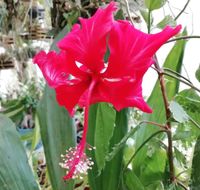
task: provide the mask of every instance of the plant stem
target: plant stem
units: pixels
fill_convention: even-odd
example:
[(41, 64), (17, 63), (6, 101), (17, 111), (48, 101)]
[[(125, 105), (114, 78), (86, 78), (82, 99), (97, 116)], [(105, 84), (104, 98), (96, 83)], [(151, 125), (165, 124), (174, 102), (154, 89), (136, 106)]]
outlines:
[(183, 8), (180, 12), (174, 19), (175, 20), (176, 20), (180, 17), (187, 7), (190, 1), (191, 0), (188, 0)]
[(181, 40), (192, 39), (192, 38), (196, 39), (200, 39), (200, 36), (198, 35), (192, 35), (190, 36), (183, 36), (179, 37), (169, 40), (166, 42), (165, 43), (165, 44), (176, 41)]
[(173, 159), (173, 147), (172, 138), (172, 134), (171, 130), (169, 130), (167, 131), (168, 143), (168, 156), (169, 162), (170, 176), (170, 181), (173, 183), (175, 180), (174, 166)]
[(173, 157), (173, 147), (172, 138), (171, 125), (170, 121), (171, 113), (169, 107), (169, 102), (167, 96), (165, 83), (163, 74), (162, 70), (159, 65), (156, 56), (155, 58), (155, 66), (158, 71), (159, 78), (161, 89), (162, 94), (164, 103), (166, 118), (167, 122), (166, 123), (167, 132), (168, 144), (168, 150), (167, 148), (169, 162), (170, 178), (171, 183), (173, 183), (175, 180), (174, 168)]

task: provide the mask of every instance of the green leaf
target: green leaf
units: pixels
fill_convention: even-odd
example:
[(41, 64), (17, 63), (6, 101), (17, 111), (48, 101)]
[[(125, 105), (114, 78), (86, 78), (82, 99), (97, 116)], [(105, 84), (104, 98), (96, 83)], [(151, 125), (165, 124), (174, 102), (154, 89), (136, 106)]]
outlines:
[[(148, 16), (149, 16), (147, 11), (145, 10), (140, 10), (140, 12), (143, 18), (147, 25), (148, 21)], [(150, 17), (151, 21), (152, 24), (152, 19), (154, 18)]]
[[(158, 123), (165, 123), (166, 120), (163, 99), (160, 87), (159, 80), (158, 80), (155, 85), (149, 98), (147, 102), (153, 110), (153, 114), (143, 114), (143, 120), (152, 121), (154, 121)], [(181, 72), (182, 63), (184, 52), (185, 45), (186, 41), (177, 41), (165, 60), (164, 67), (171, 69), (179, 73)], [(135, 136), (136, 136), (135, 141), (136, 149), (149, 137), (154, 133), (159, 130), (159, 128), (155, 126), (151, 125), (142, 125), (138, 130)], [(171, 100), (175, 96), (178, 91), (179, 85), (179, 81), (175, 79), (165, 76), (166, 82), (167, 95), (169, 100)], [(147, 149), (143, 148), (137, 155), (134, 160), (135, 171), (137, 175), (141, 172), (140, 168), (141, 168), (146, 156)], [(184, 31), (182, 35), (186, 35), (186, 31), (185, 33)]]
[[(122, 189), (120, 185), (121, 185), (122, 170), (123, 160), (123, 149), (121, 149), (118, 153), (116, 157), (113, 158), (110, 162), (106, 162), (105, 168), (102, 171), (100, 175), (98, 175), (98, 169), (94, 151), (91, 152), (91, 151), (86, 154), (90, 157), (91, 157), (94, 162), (94, 165), (91, 170), (88, 171), (89, 175), (88, 176), (89, 183), (92, 190), (113, 190), (118, 188), (118, 186), (120, 190)], [(112, 147), (122, 139), (126, 133), (128, 124), (127, 121), (127, 111), (126, 109), (116, 113), (116, 116), (114, 132), (112, 137), (110, 141), (110, 148), (109, 146), (110, 152)], [(96, 121), (97, 109), (97, 105), (93, 105), (90, 109), (89, 122), (89, 128), (87, 136), (87, 141), (90, 145), (94, 146), (95, 138), (95, 131), (97, 130)]]
[(195, 73), (196, 78), (200, 83), (200, 66), (199, 66)]
[(31, 151), (33, 151), (36, 147), (38, 144), (40, 140), (40, 129), (39, 122), (37, 114), (35, 116), (35, 126), (32, 139)]
[(156, 182), (154, 181), (162, 180), (164, 176), (165, 166), (166, 168), (167, 156), (166, 151), (162, 149), (157, 149), (159, 150), (155, 150), (155, 152), (150, 156), (152, 157), (146, 157), (144, 166), (140, 169), (142, 169), (140, 177), (140, 179), (145, 186), (147, 186), (150, 184)]
[(1, 114), (0, 115), (0, 169), (0, 189), (5, 190), (39, 190), (39, 188), (34, 178), (34, 176), (28, 163), (28, 160), (23, 145), (22, 145), (18, 134), (15, 126), (10, 119)]
[(37, 112), (39, 120), (42, 140), (47, 164), (50, 181), (51, 181), (52, 189), (57, 190), (73, 189), (73, 183), (67, 182), (65, 184), (62, 178), (65, 174), (65, 170), (59, 166), (61, 160), (60, 155), (65, 153), (65, 150), (70, 147), (75, 147), (75, 127), (73, 126), (73, 122), (65, 108), (59, 106), (56, 100), (55, 93), (53, 89), (46, 87), (44, 93), (43, 97), (38, 107)]
[(108, 152), (109, 148), (110, 140), (113, 134), (114, 129), (115, 125), (115, 120), (116, 112), (112, 106), (106, 103), (99, 103), (98, 106), (96, 118), (96, 122), (95, 141), (95, 145), (96, 149), (95, 154), (97, 165), (100, 173), (103, 168), (104, 168), (105, 164), (105, 158)]
[(164, 186), (162, 182), (163, 181), (155, 181), (154, 183), (147, 186), (146, 189), (147, 190), (165, 190)]
[(176, 131), (175, 135), (173, 136), (173, 140), (182, 140), (187, 139), (191, 137), (192, 133), (191, 131)]
[(129, 162), (131, 158), (135, 152), (135, 147), (133, 145), (133, 140), (132, 137), (130, 141), (126, 141), (128, 142), (125, 144), (123, 155), (124, 153), (124, 165), (126, 166)]
[(128, 190), (145, 190), (145, 188), (141, 181), (140, 180), (135, 174), (133, 170), (128, 169), (125, 173), (124, 176), (125, 180), (125, 184)]
[(162, 7), (163, 7), (166, 2), (166, 0), (145, 0), (145, 4), (146, 6), (150, 11), (158, 9)]
[(200, 136), (199, 136), (196, 142), (195, 148), (194, 150), (194, 154), (192, 163), (192, 167), (191, 182), (191, 190), (199, 190), (200, 188), (200, 166), (199, 162), (200, 158)]
[(23, 112), (25, 107), (23, 106), (25, 105), (21, 105), (21, 107), (16, 107), (16, 109), (11, 108), (14, 110), (10, 111), (6, 110), (8, 111), (4, 113), (3, 111), (3, 113), (8, 117), (12, 119), (17, 115), (20, 114), (21, 116)]
[(200, 109), (200, 97), (196, 92), (195, 90), (191, 89), (185, 89), (178, 94), (175, 99), (178, 103), (182, 105), (182, 106), (189, 116), (190, 118), (190, 125), (196, 127), (190, 127), (190, 129), (196, 137), (194, 138), (197, 138), (200, 134), (199, 125), (200, 127), (200, 119), (199, 115)]
[[(111, 161), (107, 162), (104, 170), (102, 176), (103, 174), (103, 186), (101, 190), (113, 190), (119, 188), (120, 190), (122, 189), (122, 185), (123, 173), (122, 168), (124, 167), (123, 164), (123, 154), (124, 148), (118, 152), (118, 153)], [(127, 132), (128, 126), (128, 109), (124, 109), (119, 112), (116, 113), (115, 127), (113, 136), (110, 142), (110, 151), (112, 147), (122, 139)]]
[[(90, 169), (88, 172), (88, 178), (89, 184), (92, 190), (101, 190), (102, 177), (100, 176), (98, 176), (98, 169), (97, 164), (95, 158), (95, 152), (93, 151), (87, 151), (87, 156), (91, 158), (94, 162), (94, 164), (91, 171)], [(94, 133), (95, 135), (96, 125), (96, 116), (97, 112), (98, 104), (95, 104), (90, 106), (89, 119), (88, 124), (89, 122), (89, 126), (87, 134), (87, 143), (94, 147), (95, 142)]]
[(116, 144), (112, 147), (112, 151), (106, 156), (106, 160), (108, 161), (112, 160), (117, 153), (125, 146), (127, 140), (132, 136), (133, 136), (138, 129), (140, 125), (140, 124), (130, 130), (121, 140), (120, 142)]
[(162, 29), (167, 26), (175, 27), (176, 26), (176, 22), (171, 15), (166, 15), (168, 16), (165, 16), (163, 20), (158, 23), (157, 26), (158, 28)]
[(174, 119), (180, 123), (183, 123), (189, 120), (189, 116), (188, 115), (185, 111), (181, 105), (174, 101), (171, 101), (170, 106), (169, 104), (169, 108), (172, 114)]
[(175, 146), (174, 148), (174, 153), (176, 158), (179, 163), (185, 166), (186, 166), (187, 162), (186, 163), (186, 158), (181, 151), (179, 151)]
[[(41, 136), (44, 148), (45, 155), (48, 169), (49, 176), (53, 190), (64, 190), (68, 189), (69, 190), (73, 189), (73, 182), (71, 181), (64, 182), (62, 178), (65, 174), (65, 170), (59, 166), (61, 160), (60, 155), (65, 153), (65, 150), (70, 147), (74, 147), (76, 142), (76, 129), (73, 124), (73, 122), (67, 111), (62, 107), (59, 106), (57, 102), (54, 90), (46, 86), (43, 97), (38, 106), (37, 111), (40, 126)], [(66, 35), (67, 31), (67, 25), (56, 37), (51, 47), (51, 51), (52, 50), (60, 51), (59, 50), (56, 45), (58, 41)]]

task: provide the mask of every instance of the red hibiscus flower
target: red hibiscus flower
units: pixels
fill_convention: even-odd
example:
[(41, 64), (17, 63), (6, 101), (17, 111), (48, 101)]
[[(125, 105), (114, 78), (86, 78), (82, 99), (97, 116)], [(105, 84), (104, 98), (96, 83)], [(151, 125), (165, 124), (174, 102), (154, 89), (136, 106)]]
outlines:
[[(128, 21), (115, 21), (113, 18), (113, 13), (116, 9), (116, 4), (112, 2), (104, 9), (98, 9), (94, 16), (88, 19), (80, 18), (80, 24), (75, 24), (71, 32), (66, 35), (57, 45), (61, 49), (60, 53), (51, 52), (47, 54), (42, 51), (35, 56), (34, 61), (40, 68), (45, 78), (50, 86), (55, 89), (58, 102), (68, 110), (71, 115), (73, 115), (73, 110), (76, 104), (85, 108), (84, 125), (83, 138), (77, 147), (69, 150), (65, 156), (65, 162), (61, 165), (68, 170), (64, 179), (68, 179), (77, 177), (87, 172), (87, 169), (91, 168), (92, 162), (85, 154), (86, 139), (88, 124), (88, 115), (89, 105), (98, 102), (107, 102), (112, 104), (118, 111), (126, 107), (136, 107), (145, 112), (152, 113), (151, 108), (147, 105), (142, 96), (142, 82), (143, 76), (153, 62), (152, 58), (155, 53), (168, 39), (180, 32), (181, 26), (175, 28), (167, 27), (161, 32), (156, 34), (146, 34), (136, 29)], [(109, 54), (109, 58), (105, 61), (105, 54)]]

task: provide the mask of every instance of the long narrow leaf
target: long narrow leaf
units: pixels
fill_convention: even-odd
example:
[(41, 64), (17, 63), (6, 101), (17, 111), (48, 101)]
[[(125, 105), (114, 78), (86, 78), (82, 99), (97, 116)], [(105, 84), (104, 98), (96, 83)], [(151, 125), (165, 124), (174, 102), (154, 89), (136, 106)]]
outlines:
[(95, 155), (99, 171), (100, 173), (103, 168), (104, 168), (105, 164), (105, 158), (108, 152), (109, 148), (110, 140), (113, 135), (113, 133), (115, 125), (115, 120), (116, 112), (109, 104), (105, 103), (101, 103), (97, 105), (99, 106), (98, 107), (96, 121), (95, 141), (95, 146), (96, 148)]
[[(92, 159), (94, 161), (94, 165), (92, 169), (89, 173), (88, 177), (90, 186), (92, 190), (112, 190), (116, 189), (117, 190), (118, 188), (121, 190), (121, 184), (120, 182), (122, 177), (121, 172), (122, 172), (123, 158), (123, 149), (121, 149), (118, 153), (116, 157), (114, 157), (111, 161), (104, 163), (106, 164), (104, 169), (103, 170), (100, 175), (98, 169), (94, 151), (90, 152), (88, 152), (88, 154)], [(117, 112), (116, 115), (115, 126), (113, 135), (110, 141), (110, 144), (109, 151), (111, 151), (113, 146), (119, 142), (123, 138), (127, 131), (127, 110), (122, 110), (121, 112)], [(98, 125), (96, 125), (96, 121), (98, 109), (98, 105), (93, 105), (90, 110), (89, 123), (89, 129), (87, 137), (87, 141), (90, 145), (94, 146), (95, 140), (95, 133), (97, 129)]]
[(65, 171), (59, 165), (60, 161), (61, 163), (60, 155), (65, 153), (66, 149), (75, 145), (75, 133), (72, 120), (67, 112), (64, 108), (59, 106), (55, 99), (55, 94), (53, 90), (46, 87), (43, 98), (41, 101), (37, 110), (38, 112), (38, 116), (40, 124), (41, 136), (44, 147), (49, 176), (53, 189), (56, 190), (73, 189), (73, 183), (65, 183), (61, 178), (65, 175)]
[(33, 172), (32, 171), (28, 163), (28, 159), (25, 151), (23, 146), (21, 142), (15, 126), (10, 119), (1, 114), (0, 115), (0, 189), (3, 190), (39, 190), (39, 188), (34, 178)]
[[(40, 103), (37, 110), (40, 126), (42, 142), (43, 142), (46, 159), (48, 170), (49, 176), (53, 190), (68, 190), (73, 189), (73, 182), (66, 182), (65, 184), (62, 178), (65, 174), (65, 171), (59, 165), (60, 161), (60, 155), (65, 153), (65, 150), (70, 147), (74, 147), (76, 139), (75, 130), (76, 130), (73, 124), (73, 122), (68, 113), (64, 108), (59, 106), (56, 100), (55, 94), (54, 90), (53, 90), (46, 86), (43, 98)], [(55, 39), (51, 48), (53, 50), (58, 50), (56, 46), (56, 42), (60, 39), (67, 33), (66, 26), (58, 35)]]

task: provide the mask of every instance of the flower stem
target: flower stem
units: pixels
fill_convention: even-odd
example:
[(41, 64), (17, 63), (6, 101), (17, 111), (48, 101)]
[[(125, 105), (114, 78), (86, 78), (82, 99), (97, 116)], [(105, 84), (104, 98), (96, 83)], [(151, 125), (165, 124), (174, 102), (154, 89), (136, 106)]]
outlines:
[(173, 159), (173, 147), (172, 138), (171, 125), (170, 121), (171, 113), (169, 107), (169, 102), (167, 97), (166, 88), (166, 87), (162, 70), (159, 65), (156, 56), (155, 59), (155, 66), (158, 71), (159, 78), (161, 89), (162, 94), (164, 103), (166, 118), (167, 122), (166, 123), (167, 132), (168, 144), (168, 150), (167, 148), (169, 164), (170, 176), (170, 180), (172, 184), (175, 180), (174, 166)]

